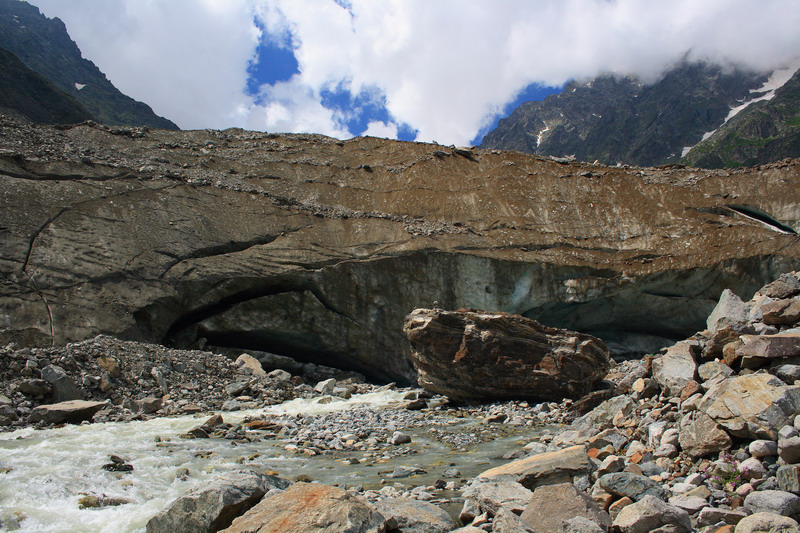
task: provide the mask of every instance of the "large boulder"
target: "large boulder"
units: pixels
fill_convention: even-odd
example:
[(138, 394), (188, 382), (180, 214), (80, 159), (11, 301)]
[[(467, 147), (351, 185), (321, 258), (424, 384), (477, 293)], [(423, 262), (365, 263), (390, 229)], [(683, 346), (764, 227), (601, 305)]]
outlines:
[(578, 445), (555, 451), (538, 454), (511, 462), (482, 472), (478, 477), (479, 479), (506, 478), (511, 479), (531, 490), (543, 485), (572, 482), (575, 478), (589, 473), (591, 469), (591, 462), (585, 446)]
[(697, 370), (697, 366), (693, 352), (693, 347), (686, 342), (679, 342), (668, 349), (663, 356), (656, 358), (652, 361), (652, 371), (653, 379), (659, 384), (666, 394), (673, 395), (677, 395), (689, 381), (694, 380)]
[(689, 533), (692, 529), (691, 519), (686, 511), (675, 506), (669, 504), (656, 497), (648, 495), (636, 502), (623, 508), (613, 521), (613, 530), (619, 533), (649, 533), (655, 531), (674, 533)]
[(743, 325), (748, 321), (749, 313), (746, 305), (734, 292), (729, 289), (724, 289), (717, 304), (707, 319), (706, 323), (707, 327), (712, 333), (722, 328), (732, 326)]
[(791, 425), (795, 416), (800, 410), (800, 387), (787, 385), (777, 377), (760, 373), (730, 377), (712, 386), (698, 403), (698, 408), (735, 437), (743, 438), (776, 440), (778, 432), (784, 425)]
[(265, 498), (246, 513), (232, 522), (231, 526), (223, 530), (226, 533), (326, 533), (330, 532), (383, 533), (387, 531), (387, 519), (360, 497), (354, 496), (342, 489), (320, 484), (299, 482), (281, 493)]
[(560, 400), (566, 397), (578, 397), (587, 393), (604, 377), (609, 367), (608, 350), (600, 339), (589, 335), (544, 326), (533, 320), (516, 315), (471, 311), (446, 311), (438, 309), (415, 309), (405, 320), (404, 330), (411, 345), (412, 360), (417, 371), (419, 386), (459, 401), (502, 399)]
[(146, 526), (147, 533), (212, 533), (228, 527), (234, 520), (259, 502), (266, 493), (273, 489), (285, 489), (291, 484), (286, 480), (252, 471), (237, 471), (225, 474), (180, 497), (150, 519)]
[(91, 420), (94, 415), (108, 405), (107, 402), (90, 401), (80, 400), (71, 400), (52, 404), (41, 405), (33, 409), (28, 419), (30, 423), (34, 423), (42, 421), (46, 423), (57, 424), (66, 422), (71, 423), (79, 423), (83, 421)]
[(730, 449), (732, 442), (730, 435), (715, 421), (703, 412), (693, 411), (684, 415), (679, 424), (679, 443), (683, 451), (693, 458), (699, 458), (717, 452)]
[(450, 515), (443, 509), (431, 503), (407, 498), (387, 498), (376, 502), (375, 506), (381, 515), (390, 520), (394, 519), (398, 529), (404, 533), (448, 533), (457, 527)]
[(487, 512), (493, 515), (497, 513), (502, 507), (518, 514), (522, 513), (530, 501), (534, 493), (517, 482), (505, 477), (493, 478), (477, 478), (463, 493), (464, 499), (474, 501), (481, 512)]
[(537, 488), (532, 497), (529, 504), (521, 516), (522, 520), (535, 531), (556, 531), (561, 527), (563, 522), (578, 517), (583, 517), (601, 526), (604, 531), (610, 528), (612, 521), (608, 513), (600, 509), (590, 497), (570, 483), (547, 485)]

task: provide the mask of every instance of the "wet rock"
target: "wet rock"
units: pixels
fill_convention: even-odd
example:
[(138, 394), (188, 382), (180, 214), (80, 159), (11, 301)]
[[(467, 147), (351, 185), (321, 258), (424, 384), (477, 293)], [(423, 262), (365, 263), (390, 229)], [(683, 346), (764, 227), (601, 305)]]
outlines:
[(800, 532), (800, 528), (794, 519), (771, 512), (758, 512), (743, 518), (736, 524), (735, 533), (796, 533)]
[(108, 405), (106, 402), (102, 402), (78, 400), (71, 400), (53, 404), (41, 405), (33, 409), (28, 419), (30, 423), (44, 422), (50, 424), (57, 424), (65, 422), (72, 423), (77, 423), (91, 419), (93, 415)]
[(698, 409), (708, 415), (735, 437), (757, 439), (775, 439), (780, 428), (787, 424), (791, 424), (796, 413), (800, 411), (800, 387), (788, 386), (776, 377), (766, 374), (752, 374), (731, 377), (711, 387), (698, 405)]
[(613, 522), (614, 531), (621, 533), (650, 533), (654, 531), (660, 531), (674, 533), (689, 533), (692, 529), (691, 520), (687, 512), (669, 504), (656, 497), (647, 495), (641, 500), (623, 508)]
[(370, 506), (364, 500), (341, 489), (320, 484), (298, 482), (284, 491), (264, 499), (240, 517), (234, 520), (229, 528), (222, 530), (226, 533), (286, 532), (341, 531), (349, 531), (361, 533), (384, 533), (387, 529), (387, 518)]
[(694, 357), (694, 347), (685, 342), (679, 342), (668, 349), (666, 354), (652, 361), (652, 369), (653, 379), (659, 384), (666, 394), (677, 395), (691, 381), (695, 378), (697, 367)]
[(289, 485), (289, 481), (251, 471), (237, 471), (227, 473), (195, 490), (180, 497), (148, 521), (146, 528), (147, 533), (192, 533), (215, 532), (227, 527), (239, 516), (258, 503), (264, 495), (272, 489), (286, 489)]
[(590, 470), (590, 461), (584, 446), (578, 445), (556, 451), (539, 454), (484, 471), (478, 477), (482, 479), (488, 479), (505, 476), (511, 478), (530, 490), (534, 490), (539, 486), (558, 483), (572, 482), (575, 477), (586, 475)]
[(731, 438), (725, 430), (710, 417), (704, 413), (695, 411), (687, 414), (681, 419), (679, 431), (679, 442), (682, 449), (691, 457), (697, 458), (731, 448), (732, 443)]
[(535, 490), (530, 502), (521, 516), (522, 520), (536, 531), (557, 531), (564, 521), (577, 517), (582, 517), (587, 519), (607, 530), (611, 525), (612, 521), (608, 513), (602, 511), (590, 497), (570, 483), (541, 486)]
[(477, 505), (478, 512), (487, 512), (495, 515), (499, 509), (504, 508), (517, 513), (522, 513), (531, 500), (533, 493), (519, 483), (509, 480), (483, 480), (478, 478), (462, 493), (466, 501), (474, 501)]
[(579, 397), (589, 392), (603, 378), (609, 367), (608, 350), (600, 340), (588, 335), (544, 326), (535, 321), (520, 316), (470, 311), (445, 311), (437, 309), (417, 309), (406, 317), (404, 331), (412, 346), (412, 359), (417, 370), (419, 383), (424, 388), (459, 401), (495, 399), (523, 399), (560, 400), (565, 397)]
[(788, 492), (777, 490), (764, 490), (754, 492), (747, 496), (744, 501), (744, 507), (754, 513), (767, 512), (774, 513), (785, 516), (796, 516), (800, 511), (800, 497), (794, 494)]
[(433, 504), (409, 498), (389, 498), (378, 501), (374, 504), (379, 513), (389, 520), (393, 519), (397, 524), (396, 528), (405, 533), (447, 533), (456, 528), (456, 524), (447, 512)]

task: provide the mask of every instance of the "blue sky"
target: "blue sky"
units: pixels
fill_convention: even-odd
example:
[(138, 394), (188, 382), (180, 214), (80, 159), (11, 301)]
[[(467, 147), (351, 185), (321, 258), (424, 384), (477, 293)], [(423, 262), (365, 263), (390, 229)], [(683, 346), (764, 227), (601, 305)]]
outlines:
[(542, 98), (570, 80), (587, 80), (604, 73), (638, 76), (646, 82), (655, 80), (683, 57), (766, 72), (795, 63), (800, 56), (800, 13), (795, 0), (673, 0), (664, 3), (647, 0), (496, 0), (490, 1), (436, 0), (29, 0), (47, 16), (61, 18), (85, 57), (93, 61), (121, 91), (146, 103), (184, 129), (241, 127), (260, 131), (321, 133), (342, 139), (364, 134), (451, 145), (472, 145), (522, 101)]

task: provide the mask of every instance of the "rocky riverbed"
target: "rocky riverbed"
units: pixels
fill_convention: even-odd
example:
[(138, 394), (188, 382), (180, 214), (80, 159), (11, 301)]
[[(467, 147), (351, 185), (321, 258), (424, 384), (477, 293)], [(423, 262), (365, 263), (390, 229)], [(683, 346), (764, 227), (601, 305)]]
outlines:
[[(239, 458), (207, 472), (173, 466), (172, 477), (184, 475), (190, 483), (128, 526), (128, 531), (369, 531), (382, 532), (519, 531), (710, 532), (800, 531), (800, 385), (800, 282), (794, 272), (766, 285), (747, 303), (728, 290), (722, 294), (703, 331), (644, 359), (614, 363), (600, 389), (577, 401), (535, 403), (515, 401), (470, 406), (450, 404), (446, 398), (420, 390), (360, 383), (351, 374), (319, 380), (261, 367), (247, 357), (232, 358), (201, 351), (182, 352), (101, 337), (62, 348), (28, 350), (5, 347), (2, 400), (4, 421), (19, 439), (0, 441), (0, 446), (21, 445), (38, 434), (24, 425), (47, 426), (48, 419), (35, 414), (68, 377), (84, 401), (105, 401), (93, 421), (120, 420), (121, 426), (146, 422), (133, 419), (183, 414), (180, 424), (148, 434), (150, 446), (142, 457), (104, 457), (109, 469), (124, 477), (126, 467), (147, 469), (147, 455), (188, 453), (190, 443), (201, 443), (206, 462), (222, 448), (236, 448)], [(88, 512), (147, 505), (145, 500), (94, 493), (66, 500)], [(3, 527), (26, 529), (26, 513), (6, 507), (2, 515)], [(10, 460), (0, 466), (8, 481), (18, 467)], [(149, 396), (162, 401), (158, 409), (142, 407)], [(110, 354), (118, 364), (118, 373), (106, 368)], [(47, 383), (33, 395), (30, 381)], [(350, 409), (336, 408), (351, 401)]]

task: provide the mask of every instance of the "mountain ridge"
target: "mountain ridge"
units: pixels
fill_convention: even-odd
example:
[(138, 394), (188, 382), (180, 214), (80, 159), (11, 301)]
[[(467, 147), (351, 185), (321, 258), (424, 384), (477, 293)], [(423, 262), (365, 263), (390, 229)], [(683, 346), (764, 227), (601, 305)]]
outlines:
[(149, 106), (121, 93), (93, 63), (83, 57), (76, 43), (71, 39), (63, 22), (57, 18), (50, 19), (41, 13), (38, 8), (22, 0), (0, 0), (0, 46), (11, 52), (30, 69), (44, 77), (65, 93), (79, 102), (98, 122), (113, 126), (144, 126), (167, 129), (180, 129), (172, 121), (156, 115)]

